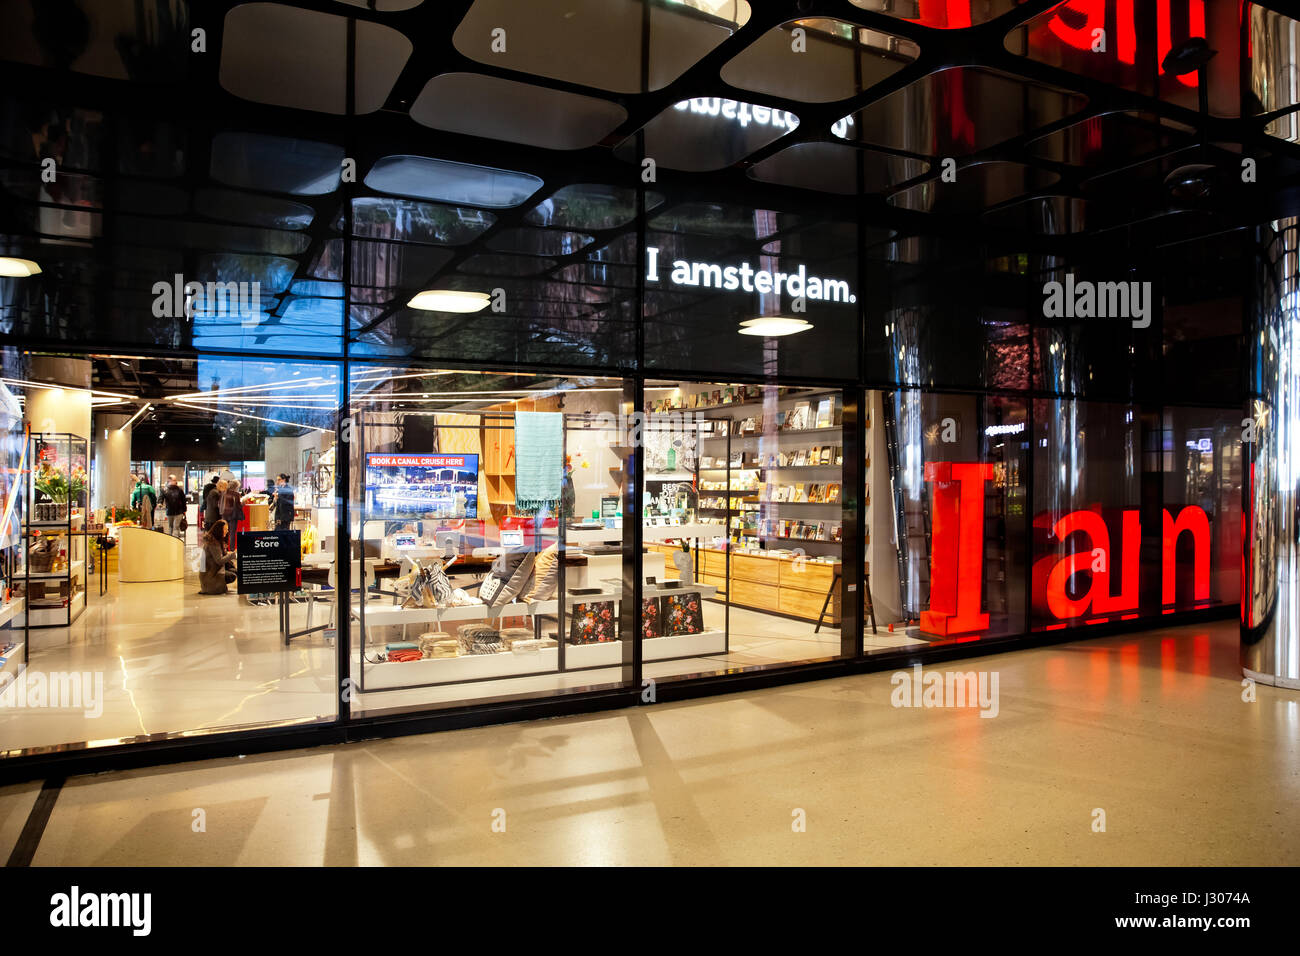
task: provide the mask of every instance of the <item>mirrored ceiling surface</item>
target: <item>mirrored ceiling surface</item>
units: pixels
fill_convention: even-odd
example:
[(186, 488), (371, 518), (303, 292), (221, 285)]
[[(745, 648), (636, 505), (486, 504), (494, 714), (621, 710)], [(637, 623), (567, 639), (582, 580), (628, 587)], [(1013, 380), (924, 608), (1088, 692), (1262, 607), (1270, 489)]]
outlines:
[(722, 67), (721, 78), (735, 88), (813, 103), (827, 102), (849, 98), (879, 83), (914, 61), (919, 54), (919, 46), (912, 40), (860, 27), (844, 21), (824, 18), (807, 18), (788, 22), (769, 30)]
[(508, 70), (617, 93), (651, 92), (669, 85), (750, 19), (750, 7), (744, 0), (695, 0), (689, 3), (664, 3), (646, 0), (475, 0), (454, 33), (455, 49), (472, 60)]

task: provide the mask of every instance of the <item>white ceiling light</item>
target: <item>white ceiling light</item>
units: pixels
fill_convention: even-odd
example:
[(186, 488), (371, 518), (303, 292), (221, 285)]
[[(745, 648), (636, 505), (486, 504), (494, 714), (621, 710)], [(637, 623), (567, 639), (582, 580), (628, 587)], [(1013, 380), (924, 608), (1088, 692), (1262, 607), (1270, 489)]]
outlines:
[(0, 257), (0, 277), (27, 277), (41, 273), (41, 267), (34, 261), (25, 259), (9, 257)]
[(426, 290), (415, 295), (408, 303), (408, 307), (421, 310), (457, 313), (472, 313), (480, 311), (490, 303), (490, 296), (486, 293), (449, 290)]
[(812, 328), (812, 324), (802, 319), (773, 316), (765, 316), (741, 322), (739, 332), (744, 335), (771, 337), (790, 335), (805, 331)]

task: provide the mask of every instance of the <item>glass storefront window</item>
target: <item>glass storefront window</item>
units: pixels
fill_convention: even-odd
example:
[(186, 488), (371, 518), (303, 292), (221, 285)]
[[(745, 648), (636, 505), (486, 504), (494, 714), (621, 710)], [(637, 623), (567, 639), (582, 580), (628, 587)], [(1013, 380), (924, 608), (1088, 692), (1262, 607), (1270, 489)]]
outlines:
[(623, 501), (629, 448), (625, 441), (629, 422), (621, 380), (442, 370), (354, 364), (350, 372), (349, 416), (351, 427), (349, 490), (352, 583), (348, 603), (352, 631), (353, 711), (362, 714), (387, 713), (506, 698), (545, 696), (622, 683), (624, 666)]
[(646, 676), (660, 679), (832, 658), (840, 655), (843, 583), (841, 551), (844, 533), (843, 392), (838, 389), (719, 383), (654, 381), (647, 384), (643, 488), (644, 596), (642, 615), (643, 652)]
[[(334, 527), (332, 460), (341, 378), (337, 364), (231, 358), (65, 357), (4, 350), (0, 397), (7, 419), (2, 617), (13, 626), (0, 639), (0, 750), (12, 753), (70, 746), (95, 747), (236, 729), (332, 721), (338, 714), (332, 592), (312, 590), (311, 558)], [(284, 564), (302, 563), (307, 590), (287, 594), (253, 578), (253, 542), (274, 539), (279, 547), (301, 549)], [(168, 380), (171, 394), (150, 400), (131, 387), (137, 376)]]
[(1027, 406), (1023, 400), (1008, 397), (926, 393), (908, 390), (878, 396), (883, 426), (871, 447), (884, 468), (868, 470), (875, 499), (870, 511), (873, 542), (870, 593), (878, 621), (896, 625), (887, 632), (866, 635), (867, 652), (881, 652), (903, 646), (938, 645), (1020, 633), (1025, 628), (1025, 526), (1028, 489)]

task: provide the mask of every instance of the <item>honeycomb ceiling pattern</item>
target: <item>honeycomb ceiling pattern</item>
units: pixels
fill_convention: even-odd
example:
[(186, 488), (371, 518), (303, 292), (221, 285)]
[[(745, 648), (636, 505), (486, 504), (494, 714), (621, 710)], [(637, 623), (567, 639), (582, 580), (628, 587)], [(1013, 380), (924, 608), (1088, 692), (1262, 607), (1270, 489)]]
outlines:
[[(861, 239), (866, 256), (896, 262), (911, 236), (978, 233), (996, 255), (1116, 237), (1174, 241), (1272, 217), (1300, 177), (1297, 22), (1268, 6), (1196, 0), (535, 0), (304, 0), (285, 2), (151, 0), (1, 0), (0, 71), (8, 81), (0, 105), (0, 253), (40, 260), (50, 280), (43, 285), (0, 279), (4, 332), (74, 341), (110, 321), (132, 339), (180, 348), (318, 355), (380, 356), (427, 355), (466, 330), (468, 319), (416, 315), (404, 305), (420, 288), (506, 288), (510, 308), (501, 318), (561, 347), (588, 349), (593, 338), (627, 340), (637, 319), (637, 237), (711, 258), (797, 255), (823, 274), (854, 272)], [(234, 321), (199, 298), (190, 328), (139, 308), (160, 275), (210, 281), (259, 281), (262, 297)], [(685, 328), (710, 307), (707, 293), (666, 292), (643, 299), (644, 316)], [(1204, 110), (1196, 74), (1164, 71), (1161, 62), (1200, 35), (1214, 52), (1205, 68)], [(1195, 200), (1171, 195), (1166, 179), (1188, 167), (1212, 170), (1213, 188)], [(1242, 159), (1254, 161), (1259, 189), (1241, 190)], [(57, 161), (57, 181), (42, 181), (42, 161)]]

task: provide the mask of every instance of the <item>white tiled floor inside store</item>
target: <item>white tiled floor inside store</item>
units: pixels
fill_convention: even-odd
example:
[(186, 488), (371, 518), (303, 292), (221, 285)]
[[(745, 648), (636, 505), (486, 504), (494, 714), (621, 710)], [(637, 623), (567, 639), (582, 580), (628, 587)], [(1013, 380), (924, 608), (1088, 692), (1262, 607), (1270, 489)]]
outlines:
[[(209, 730), (333, 718), (336, 647), (318, 632), (282, 645), (276, 606), (250, 606), (234, 593), (223, 596), (199, 595), (196, 575), (188, 570), (184, 581), (120, 585), (110, 570), (106, 594), (99, 596), (97, 576), (92, 578), (87, 609), (70, 628), (32, 631), (31, 669), (49, 674), (63, 672), (103, 674), (102, 714), (91, 718), (81, 710), (0, 707), (0, 750), (11, 750)], [(645, 675), (656, 679), (717, 672), (749, 666), (830, 658), (839, 653), (839, 629), (824, 627), (816, 634), (813, 623), (732, 607), (730, 618), (730, 651), (723, 655), (646, 663)], [(610, 668), (353, 695), (353, 711), (365, 713), (605, 685), (619, 680), (619, 670)], [(878, 635), (867, 634), (868, 647), (898, 646), (914, 641), (882, 627)], [(721, 627), (723, 606), (706, 602), (706, 627)], [(306, 603), (292, 606), (292, 628), (306, 626)], [(328, 605), (317, 603), (314, 623), (320, 623)]]

